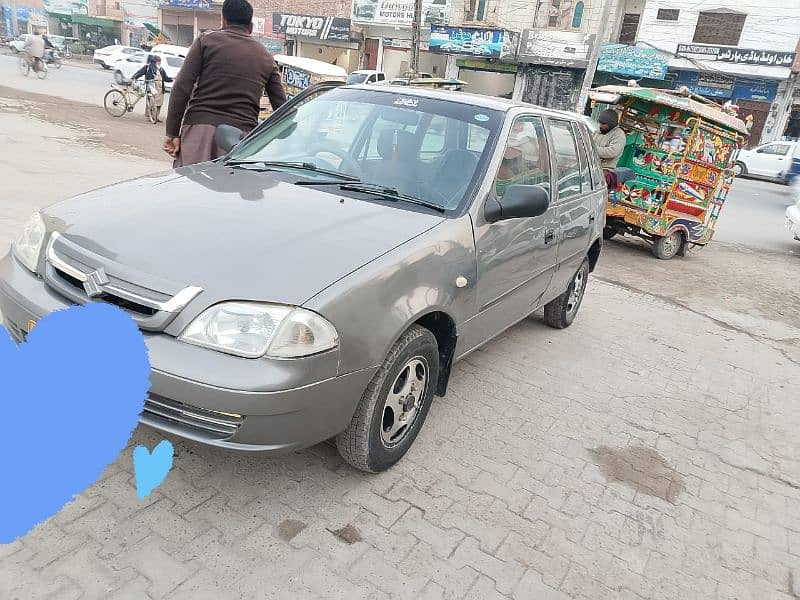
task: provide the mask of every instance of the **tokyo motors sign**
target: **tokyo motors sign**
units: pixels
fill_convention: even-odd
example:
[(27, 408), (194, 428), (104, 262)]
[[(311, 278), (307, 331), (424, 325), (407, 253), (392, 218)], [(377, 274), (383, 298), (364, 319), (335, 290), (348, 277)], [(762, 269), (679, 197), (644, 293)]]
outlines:
[(281, 13), (273, 13), (273, 33), (293, 36), (313, 38), (321, 40), (337, 40), (350, 41), (351, 22), (348, 18), (313, 16)]

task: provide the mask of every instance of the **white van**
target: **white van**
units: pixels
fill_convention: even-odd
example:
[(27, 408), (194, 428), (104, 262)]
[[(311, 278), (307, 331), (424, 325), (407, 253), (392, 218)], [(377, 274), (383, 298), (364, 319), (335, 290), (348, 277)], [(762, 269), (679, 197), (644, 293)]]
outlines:
[(186, 47), (168, 44), (160, 44), (153, 46), (150, 52), (155, 54), (159, 54), (163, 56), (173, 56), (182, 58), (186, 58), (189, 48)]

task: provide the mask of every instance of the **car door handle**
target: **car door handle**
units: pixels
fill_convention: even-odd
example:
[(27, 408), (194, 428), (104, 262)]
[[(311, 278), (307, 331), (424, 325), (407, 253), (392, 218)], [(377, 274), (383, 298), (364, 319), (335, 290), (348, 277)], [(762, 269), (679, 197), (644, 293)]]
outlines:
[(549, 230), (545, 231), (544, 241), (546, 245), (550, 244), (551, 243), (555, 240), (555, 230)]

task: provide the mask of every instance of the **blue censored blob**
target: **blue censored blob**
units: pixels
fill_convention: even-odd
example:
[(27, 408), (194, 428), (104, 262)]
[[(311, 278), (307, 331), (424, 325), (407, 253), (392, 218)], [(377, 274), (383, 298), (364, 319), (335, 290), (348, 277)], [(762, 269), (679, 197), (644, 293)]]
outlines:
[(157, 487), (161, 484), (172, 467), (174, 451), (173, 445), (167, 440), (162, 440), (150, 454), (145, 446), (139, 445), (134, 449), (133, 458), (138, 499), (144, 499)]
[(0, 327), (0, 407), (6, 426), (0, 439), (0, 543), (11, 543), (57, 512), (76, 495), (92, 485), (126, 446), (138, 422), (150, 384), (150, 368), (146, 346), (140, 331), (128, 315), (114, 306), (94, 303), (55, 312), (41, 320), (30, 333), (26, 342), (17, 348), (4, 328)]

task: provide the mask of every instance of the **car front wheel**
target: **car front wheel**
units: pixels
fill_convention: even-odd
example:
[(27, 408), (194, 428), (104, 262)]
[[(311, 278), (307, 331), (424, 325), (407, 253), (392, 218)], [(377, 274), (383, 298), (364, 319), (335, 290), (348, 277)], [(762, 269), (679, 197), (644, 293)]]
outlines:
[(348, 428), (337, 437), (337, 448), (346, 461), (359, 470), (376, 473), (387, 470), (403, 457), (417, 436), (425, 420), (433, 398), (439, 373), (439, 357), (437, 340), (429, 330), (415, 325), (405, 332), (392, 348), (365, 391)]
[(747, 174), (747, 169), (743, 162), (737, 162), (733, 167), (733, 172), (736, 177), (741, 177)]
[(125, 82), (125, 80), (121, 71), (117, 70), (116, 70), (114, 74), (114, 78), (115, 82), (119, 85), (123, 85)]
[(569, 327), (573, 322), (581, 305), (587, 287), (590, 268), (588, 259), (585, 259), (571, 281), (569, 286), (565, 292), (545, 306), (544, 317), (545, 323), (552, 328), (561, 329)]

